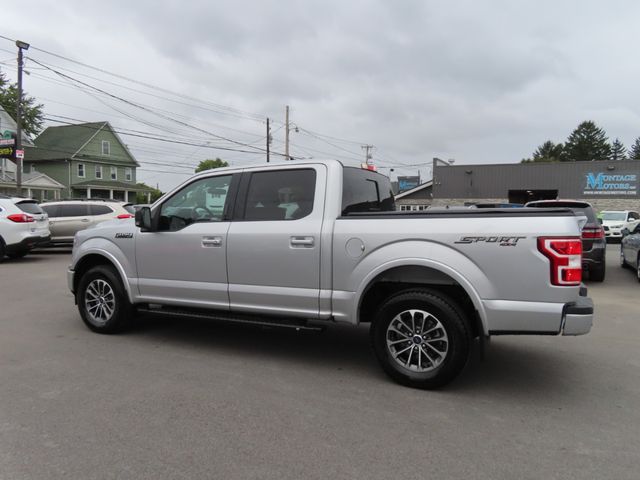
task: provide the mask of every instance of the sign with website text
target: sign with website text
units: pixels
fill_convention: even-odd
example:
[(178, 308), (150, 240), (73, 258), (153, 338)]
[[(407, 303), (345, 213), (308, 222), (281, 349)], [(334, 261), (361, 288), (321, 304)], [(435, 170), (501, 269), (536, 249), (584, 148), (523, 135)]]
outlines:
[(0, 141), (0, 158), (5, 158), (14, 159), (15, 151), (15, 138), (2, 138)]
[(637, 196), (637, 189), (638, 175), (634, 173), (622, 172), (611, 173), (597, 172), (590, 172), (586, 174), (583, 195), (594, 195), (603, 196), (614, 195)]
[(398, 191), (401, 192), (414, 188), (418, 186), (420, 181), (420, 176), (398, 176)]

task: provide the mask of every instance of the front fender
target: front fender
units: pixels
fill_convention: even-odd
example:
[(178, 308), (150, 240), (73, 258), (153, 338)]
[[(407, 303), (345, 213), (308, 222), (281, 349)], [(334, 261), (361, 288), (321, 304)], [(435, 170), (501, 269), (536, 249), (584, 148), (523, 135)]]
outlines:
[(104, 257), (112, 263), (121, 277), (130, 302), (134, 302), (137, 292), (134, 284), (137, 278), (137, 272), (134, 264), (130, 262), (127, 255), (121, 250), (119, 246), (107, 239), (101, 238), (91, 238), (82, 243), (73, 250), (72, 261), (70, 267), (71, 270), (75, 270), (77, 265), (85, 258), (90, 255), (99, 255)]

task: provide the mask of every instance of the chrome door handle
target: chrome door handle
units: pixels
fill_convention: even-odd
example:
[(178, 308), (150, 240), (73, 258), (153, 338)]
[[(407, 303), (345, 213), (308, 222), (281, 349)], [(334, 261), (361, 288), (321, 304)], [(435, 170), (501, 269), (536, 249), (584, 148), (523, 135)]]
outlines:
[(290, 242), (291, 246), (295, 246), (296, 247), (300, 246), (305, 247), (312, 247), (314, 244), (314, 237), (309, 236), (305, 236), (303, 237), (292, 237), (290, 238)]
[(202, 237), (202, 246), (205, 247), (218, 247), (222, 246), (222, 238), (220, 237)]
[(86, 223), (87, 223), (91, 220), (87, 219), (81, 219), (81, 222)]

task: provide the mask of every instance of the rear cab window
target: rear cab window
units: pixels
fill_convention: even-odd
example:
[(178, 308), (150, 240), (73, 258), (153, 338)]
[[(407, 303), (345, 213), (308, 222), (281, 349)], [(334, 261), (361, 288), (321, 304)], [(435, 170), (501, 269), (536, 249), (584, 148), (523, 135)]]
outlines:
[(353, 167), (343, 167), (342, 215), (347, 215), (351, 213), (381, 212), (386, 211), (395, 211), (395, 204), (390, 181), (387, 177), (372, 171)]

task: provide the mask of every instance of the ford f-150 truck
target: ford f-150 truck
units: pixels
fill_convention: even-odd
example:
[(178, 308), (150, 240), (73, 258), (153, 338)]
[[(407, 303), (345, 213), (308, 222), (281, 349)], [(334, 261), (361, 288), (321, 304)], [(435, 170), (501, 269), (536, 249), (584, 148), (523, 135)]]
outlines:
[(346, 167), (336, 161), (298, 161), (278, 164), (210, 170), (196, 175), (151, 205), (138, 209), (135, 220), (106, 222), (76, 234), (68, 281), (83, 320), (91, 330), (105, 334), (120, 331), (140, 312), (178, 316), (190, 316), (254, 324), (314, 330), (333, 323), (370, 324), (371, 345), (384, 371), (399, 383), (420, 388), (435, 388), (450, 382), (466, 364), (473, 339), (508, 334), (577, 335), (590, 332), (594, 306), (581, 282), (581, 226), (586, 220), (565, 209), (456, 209), (408, 213), (396, 212), (389, 178), (365, 169)]

